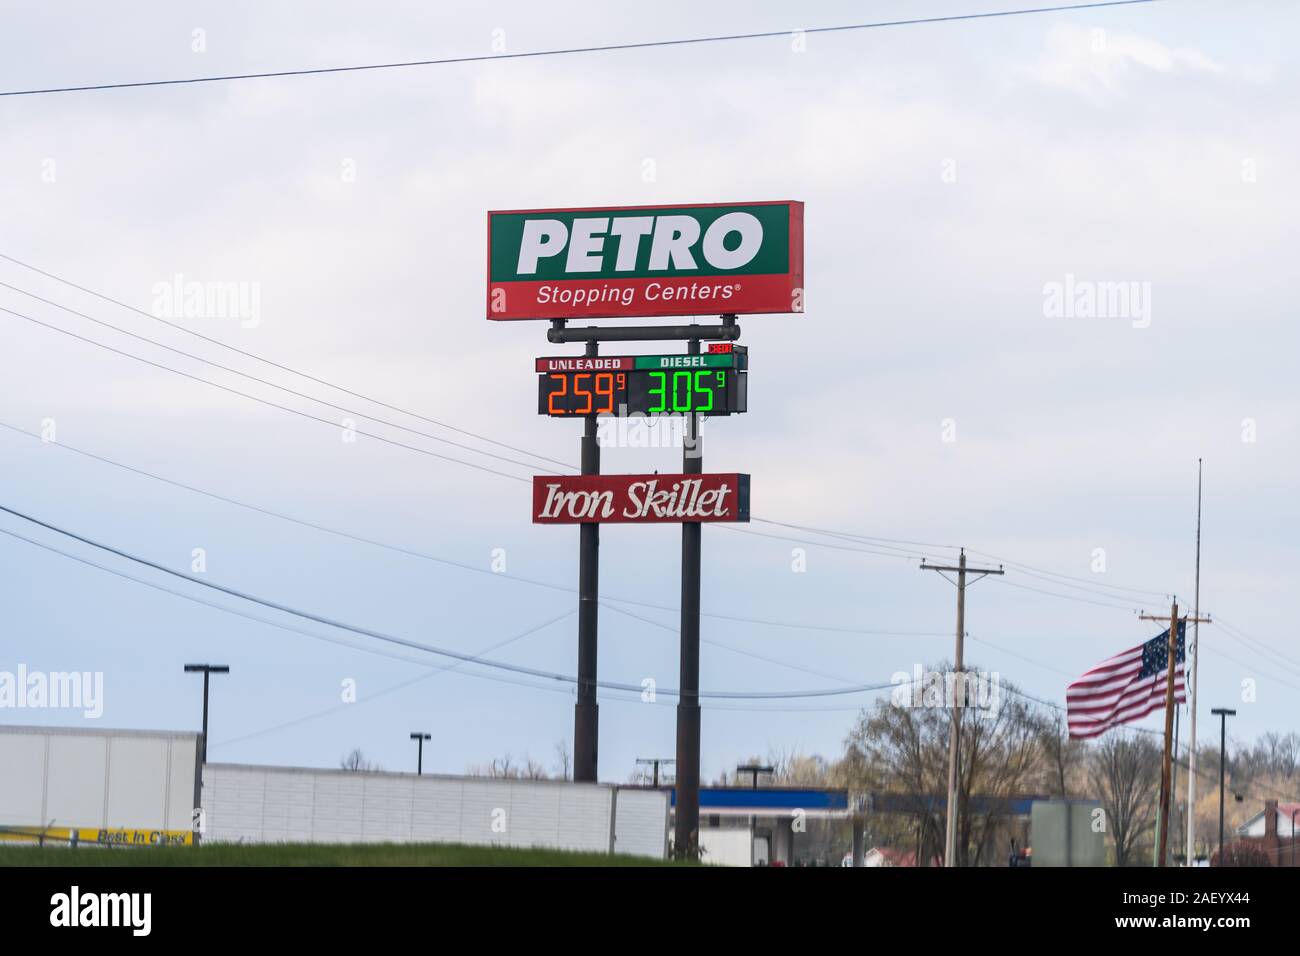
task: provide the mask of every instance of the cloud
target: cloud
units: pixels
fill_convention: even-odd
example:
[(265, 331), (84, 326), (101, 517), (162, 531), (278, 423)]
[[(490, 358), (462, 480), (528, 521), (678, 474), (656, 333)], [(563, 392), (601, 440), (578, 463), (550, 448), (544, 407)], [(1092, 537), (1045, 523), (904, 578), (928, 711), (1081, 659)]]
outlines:
[(1228, 69), (1200, 51), (1192, 48), (1173, 48), (1137, 34), (1062, 24), (1054, 27), (1048, 32), (1044, 51), (1036, 64), (1022, 71), (1024, 75), (1046, 86), (1071, 92), (1096, 103), (1126, 96), (1131, 90), (1133, 83), (1144, 75), (1154, 73), (1172, 75), (1201, 74), (1225, 76)]

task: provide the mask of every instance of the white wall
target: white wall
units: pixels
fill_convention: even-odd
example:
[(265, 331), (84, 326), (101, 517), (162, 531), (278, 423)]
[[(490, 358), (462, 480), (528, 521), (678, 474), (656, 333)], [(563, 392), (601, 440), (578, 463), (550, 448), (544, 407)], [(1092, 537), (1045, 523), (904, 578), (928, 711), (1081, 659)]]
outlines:
[(712, 865), (743, 867), (753, 866), (753, 844), (754, 838), (749, 827), (743, 828), (700, 828), (699, 839), (703, 862)]
[(0, 726), (0, 826), (187, 830), (191, 827), (197, 734), (180, 733)]
[(662, 791), (618, 788), (616, 792), (615, 819), (615, 841), (614, 852), (629, 855), (666, 858), (668, 845), (669, 805), (667, 793)]
[(667, 793), (556, 781), (537, 781), (210, 764), (204, 766), (203, 806), (206, 812), (206, 840), (213, 842), (451, 842), (605, 852), (664, 857), (668, 820)]

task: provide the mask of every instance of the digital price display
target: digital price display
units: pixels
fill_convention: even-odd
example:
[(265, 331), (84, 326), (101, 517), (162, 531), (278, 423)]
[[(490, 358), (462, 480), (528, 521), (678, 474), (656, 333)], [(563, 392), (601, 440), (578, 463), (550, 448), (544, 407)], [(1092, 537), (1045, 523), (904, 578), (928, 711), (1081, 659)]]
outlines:
[(539, 376), (538, 413), (549, 416), (690, 414), (727, 415), (747, 411), (747, 353), (738, 348), (729, 353), (632, 357), (580, 356), (536, 359)]

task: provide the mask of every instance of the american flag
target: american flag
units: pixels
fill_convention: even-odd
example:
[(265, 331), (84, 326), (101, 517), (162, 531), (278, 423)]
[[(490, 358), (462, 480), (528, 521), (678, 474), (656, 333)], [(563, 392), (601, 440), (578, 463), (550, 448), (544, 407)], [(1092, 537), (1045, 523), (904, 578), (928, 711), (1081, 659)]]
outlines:
[[(1113, 727), (1135, 721), (1165, 706), (1167, 694), (1168, 650), (1168, 629), (1152, 639), (1103, 661), (1067, 687), (1067, 712), (1070, 738), (1090, 738), (1098, 736)], [(1175, 657), (1175, 701), (1184, 703), (1185, 624), (1180, 622), (1177, 629)]]

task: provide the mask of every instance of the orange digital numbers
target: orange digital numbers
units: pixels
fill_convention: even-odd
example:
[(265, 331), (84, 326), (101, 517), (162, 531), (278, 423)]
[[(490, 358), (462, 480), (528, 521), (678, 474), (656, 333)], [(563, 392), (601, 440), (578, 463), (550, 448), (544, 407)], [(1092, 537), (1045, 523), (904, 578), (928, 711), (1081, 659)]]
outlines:
[(604, 397), (605, 403), (603, 407), (595, 409), (600, 414), (608, 414), (614, 412), (614, 377), (612, 373), (598, 373), (595, 377), (595, 390), (597, 395)]
[(591, 373), (580, 373), (574, 376), (574, 386), (573, 393), (575, 397), (585, 397), (586, 403), (584, 407), (571, 409), (572, 413), (581, 415), (590, 414), (593, 410), (594, 397), (590, 388), (584, 389), (582, 385), (583, 379), (592, 379)]
[(553, 382), (558, 380), (561, 386), (560, 390), (551, 392), (548, 399), (548, 413), (551, 415), (560, 415), (565, 413), (564, 409), (556, 407), (556, 399), (564, 397), (567, 393), (567, 375), (552, 373), (549, 377)]

